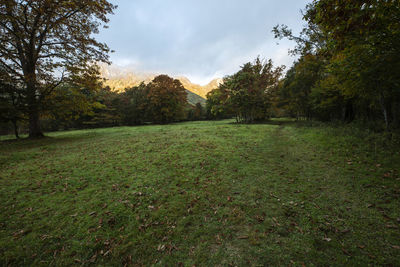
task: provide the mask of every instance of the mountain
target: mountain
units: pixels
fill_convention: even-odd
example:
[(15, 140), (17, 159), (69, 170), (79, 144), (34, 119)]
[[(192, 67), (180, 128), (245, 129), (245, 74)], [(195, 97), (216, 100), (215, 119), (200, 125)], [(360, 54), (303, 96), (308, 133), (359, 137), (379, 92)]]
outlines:
[[(127, 69), (121, 68), (114, 66), (110, 66), (102, 65), (100, 67), (100, 71), (103, 78), (108, 79), (103, 83), (107, 86), (116, 91), (122, 91), (127, 88), (139, 85), (141, 82), (148, 83), (154, 79), (159, 74), (151, 73), (147, 73), (133, 72)], [(211, 82), (204, 86), (192, 83), (188, 78), (182, 76), (180, 77), (173, 77), (181, 81), (182, 85), (191, 93), (188, 93), (188, 100), (190, 104), (195, 100), (194, 104), (198, 102), (205, 102), (206, 94), (213, 89), (217, 88), (222, 81), (222, 79), (215, 79), (211, 81)]]
[(199, 103), (204, 106), (206, 105), (206, 99), (186, 89), (187, 95), (187, 99), (188, 103), (192, 105), (197, 105), (195, 104)]

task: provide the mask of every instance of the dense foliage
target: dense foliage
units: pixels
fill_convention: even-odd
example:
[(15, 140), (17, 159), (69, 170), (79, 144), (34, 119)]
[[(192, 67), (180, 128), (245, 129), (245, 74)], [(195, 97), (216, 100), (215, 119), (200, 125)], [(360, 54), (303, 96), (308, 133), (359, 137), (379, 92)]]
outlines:
[[(109, 127), (125, 125), (129, 126), (153, 123), (159, 123), (163, 124), (180, 121), (206, 119), (205, 109), (201, 103), (191, 104), (187, 91), (182, 85), (181, 82), (166, 75), (160, 75), (148, 84), (143, 83), (120, 92), (115, 91), (108, 87), (99, 86), (94, 90), (69, 83), (60, 84), (48, 97), (47, 103), (52, 106), (51, 110), (42, 113), (41, 120), (42, 129), (46, 131), (55, 131), (65, 129), (76, 129)], [(12, 129), (17, 136), (19, 131), (27, 132), (28, 124), (17, 116), (24, 116), (11, 106), (1, 105), (0, 112), (0, 124), (3, 128), (2, 134), (10, 133)], [(3, 90), (8, 89), (3, 86)]]
[(400, 104), (400, 6), (398, 1), (382, 1), (318, 0), (308, 5), (304, 13), (304, 18), (308, 23), (299, 36), (295, 36), (285, 25), (275, 27), (274, 31), (277, 38), (288, 38), (297, 42), (297, 46), (290, 52), (301, 56), (287, 73), (281, 88), (281, 101), (292, 115), (310, 119), (351, 121), (360, 120), (377, 125), (381, 124), (387, 129), (399, 127)]
[(276, 90), (278, 86), (283, 67), (274, 68), (271, 60), (263, 62), (258, 58), (252, 63), (250, 62), (243, 65), (239, 71), (233, 75), (225, 77), (223, 83), (216, 89), (210, 92), (207, 96), (208, 97), (207, 106), (208, 113), (217, 118), (226, 116), (232, 113), (236, 118), (237, 122), (244, 122), (248, 123), (258, 121), (262, 121), (270, 117), (270, 109), (272, 102), (271, 96)]
[(149, 115), (154, 122), (161, 123), (166, 123), (175, 121), (180, 120), (184, 118), (184, 108), (187, 102), (187, 94), (184, 88), (179, 80), (171, 78), (166, 75), (159, 75), (151, 82), (147, 85), (146, 96), (148, 102), (147, 111)]

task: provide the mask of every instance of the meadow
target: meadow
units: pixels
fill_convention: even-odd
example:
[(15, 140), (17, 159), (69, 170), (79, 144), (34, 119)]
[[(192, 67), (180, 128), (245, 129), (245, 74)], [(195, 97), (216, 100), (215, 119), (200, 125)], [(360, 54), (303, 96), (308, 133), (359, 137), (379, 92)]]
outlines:
[(317, 123), (276, 120), (263, 124), (234, 124), (231, 120), (208, 122), (190, 122), (177, 124), (110, 128), (49, 133), (47, 138), (39, 140), (0, 141), (0, 262), (2, 266), (53, 265), (77, 265), (124, 266), (158, 265), (205, 266), (282, 265), (286, 266), (335, 265), (377, 265), (400, 266), (400, 146), (396, 137), (377, 134), (348, 125), (329, 125)]

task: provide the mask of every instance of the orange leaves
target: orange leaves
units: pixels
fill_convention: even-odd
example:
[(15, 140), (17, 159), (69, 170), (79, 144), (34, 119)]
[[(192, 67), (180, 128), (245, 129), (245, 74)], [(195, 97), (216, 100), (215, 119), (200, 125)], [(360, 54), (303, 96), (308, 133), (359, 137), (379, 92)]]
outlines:
[(149, 104), (148, 108), (148, 112), (150, 115), (150, 121), (161, 123), (166, 123), (182, 119), (184, 115), (184, 108), (187, 103), (187, 94), (185, 89), (182, 85), (179, 80), (174, 79), (166, 75), (160, 75), (155, 77), (152, 82), (147, 85), (147, 97)]

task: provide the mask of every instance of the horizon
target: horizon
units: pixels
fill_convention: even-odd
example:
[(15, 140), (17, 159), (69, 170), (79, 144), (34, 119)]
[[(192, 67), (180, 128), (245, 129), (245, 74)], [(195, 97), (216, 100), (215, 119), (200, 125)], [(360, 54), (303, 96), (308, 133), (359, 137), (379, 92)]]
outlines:
[[(183, 78), (188, 80), (194, 85), (198, 85), (203, 87), (208, 85), (214, 81), (222, 79), (225, 77), (216, 77), (209, 80), (205, 80), (205, 84), (198, 83), (192, 80), (191, 78), (184, 75), (174, 75), (164, 72), (159, 72), (143, 71), (132, 69), (134, 68), (120, 66), (115, 64), (105, 65), (101, 64), (101, 76), (106, 79), (111, 80), (116, 79), (125, 78), (130, 75), (134, 75), (138, 78), (147, 79), (145, 78), (161, 75), (167, 75), (175, 79), (179, 79)], [(112, 73), (110, 75), (104, 73), (104, 67)]]

